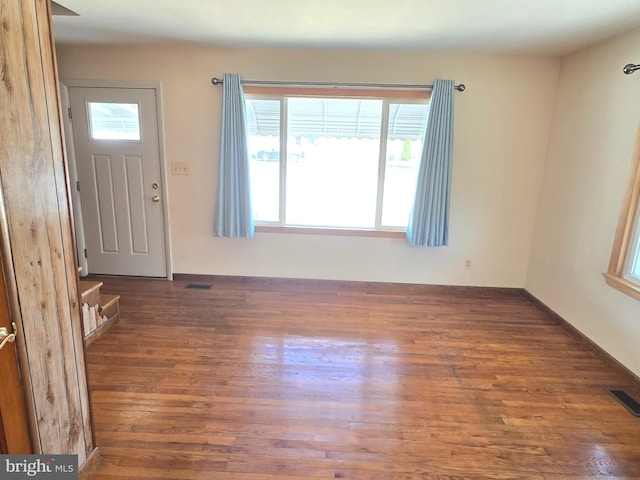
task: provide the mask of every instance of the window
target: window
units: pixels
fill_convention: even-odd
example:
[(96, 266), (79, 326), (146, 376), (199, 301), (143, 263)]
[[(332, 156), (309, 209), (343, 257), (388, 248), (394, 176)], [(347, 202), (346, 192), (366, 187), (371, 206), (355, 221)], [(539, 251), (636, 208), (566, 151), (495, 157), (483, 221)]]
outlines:
[(88, 102), (88, 107), (90, 130), (91, 138), (95, 140), (141, 140), (138, 108), (138, 104), (118, 103)]
[(635, 298), (640, 300), (640, 140), (638, 140), (634, 152), (632, 171), (617, 229), (609, 267), (605, 277), (608, 284)]
[(246, 95), (248, 138), (250, 157), (254, 218), (257, 224), (363, 230), (406, 230), (414, 192), (429, 108), (428, 95), (423, 92), (396, 92), (382, 97), (380, 91), (339, 94), (334, 90), (292, 92), (273, 94), (263, 89), (258, 93), (247, 88)]
[(640, 206), (637, 210), (635, 220), (635, 230), (629, 251), (629, 255), (626, 263), (627, 267), (625, 270), (625, 277), (630, 281), (640, 286)]

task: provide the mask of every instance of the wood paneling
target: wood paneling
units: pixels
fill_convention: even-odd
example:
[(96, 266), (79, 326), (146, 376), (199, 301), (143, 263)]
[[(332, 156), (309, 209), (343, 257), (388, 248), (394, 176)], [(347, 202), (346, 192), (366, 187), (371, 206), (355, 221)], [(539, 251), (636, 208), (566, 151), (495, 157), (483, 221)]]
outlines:
[[(88, 348), (97, 437), (104, 459), (92, 480), (137, 479), (234, 479), (267, 480), (301, 478), (476, 480), (485, 479), (640, 479), (640, 423), (605, 391), (606, 387), (619, 386), (638, 396), (637, 386), (608, 366), (515, 291), (451, 287), (217, 277), (174, 281), (104, 278), (103, 292), (121, 295), (121, 322)], [(204, 283), (213, 279), (211, 290), (185, 289), (187, 283)]]
[(93, 444), (77, 289), (77, 277), (62, 138), (57, 76), (50, 23), (49, 2), (42, 0), (0, 0), (1, 34), (0, 69), (0, 138), (0, 174), (4, 204), (3, 219), (3, 254), (11, 272), (7, 279), (14, 302), (12, 314), (19, 326), (22, 367), (29, 399), (35, 450), (39, 452), (77, 454), (81, 465), (93, 448)]

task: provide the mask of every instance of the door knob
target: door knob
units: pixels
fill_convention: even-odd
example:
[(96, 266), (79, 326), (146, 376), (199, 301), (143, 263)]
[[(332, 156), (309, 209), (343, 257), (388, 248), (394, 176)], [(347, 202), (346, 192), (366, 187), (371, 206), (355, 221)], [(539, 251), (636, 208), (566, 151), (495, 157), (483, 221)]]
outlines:
[(152, 201), (155, 202), (159, 202), (160, 200), (160, 196), (156, 195), (152, 197)]
[(14, 342), (15, 340), (15, 333), (11, 333), (10, 335), (6, 327), (0, 327), (0, 349), (1, 349), (8, 343)]

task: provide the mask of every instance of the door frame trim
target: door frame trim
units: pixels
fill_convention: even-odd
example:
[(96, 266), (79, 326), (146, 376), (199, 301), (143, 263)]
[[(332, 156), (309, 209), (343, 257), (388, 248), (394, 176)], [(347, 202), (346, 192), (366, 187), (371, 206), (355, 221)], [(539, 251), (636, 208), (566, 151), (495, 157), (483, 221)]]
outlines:
[[(69, 92), (69, 87), (92, 88), (155, 89), (158, 133), (158, 139), (160, 170), (160, 179), (162, 186), (162, 198), (165, 246), (165, 254), (166, 276), (167, 280), (173, 280), (173, 268), (168, 201), (169, 194), (168, 183), (168, 172), (166, 159), (164, 118), (162, 96), (162, 83), (157, 81), (125, 81), (86, 79), (60, 79), (60, 86), (63, 110), (67, 112), (70, 107)], [(80, 263), (84, 270), (88, 273), (88, 266), (84, 257), (84, 251), (86, 244), (82, 219), (79, 192), (73, 187), (78, 179), (76, 158), (73, 140), (73, 128), (68, 115), (63, 115), (65, 132), (65, 141), (69, 162), (69, 172), (72, 190), (73, 210), (73, 217), (76, 224), (77, 252)]]

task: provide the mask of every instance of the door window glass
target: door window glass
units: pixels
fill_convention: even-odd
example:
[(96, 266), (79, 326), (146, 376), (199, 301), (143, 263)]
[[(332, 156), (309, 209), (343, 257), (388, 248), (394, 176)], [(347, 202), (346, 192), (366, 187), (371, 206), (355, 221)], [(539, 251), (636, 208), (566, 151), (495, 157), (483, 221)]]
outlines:
[(90, 131), (91, 138), (95, 140), (141, 140), (139, 113), (138, 104), (124, 103), (89, 102), (88, 107)]

